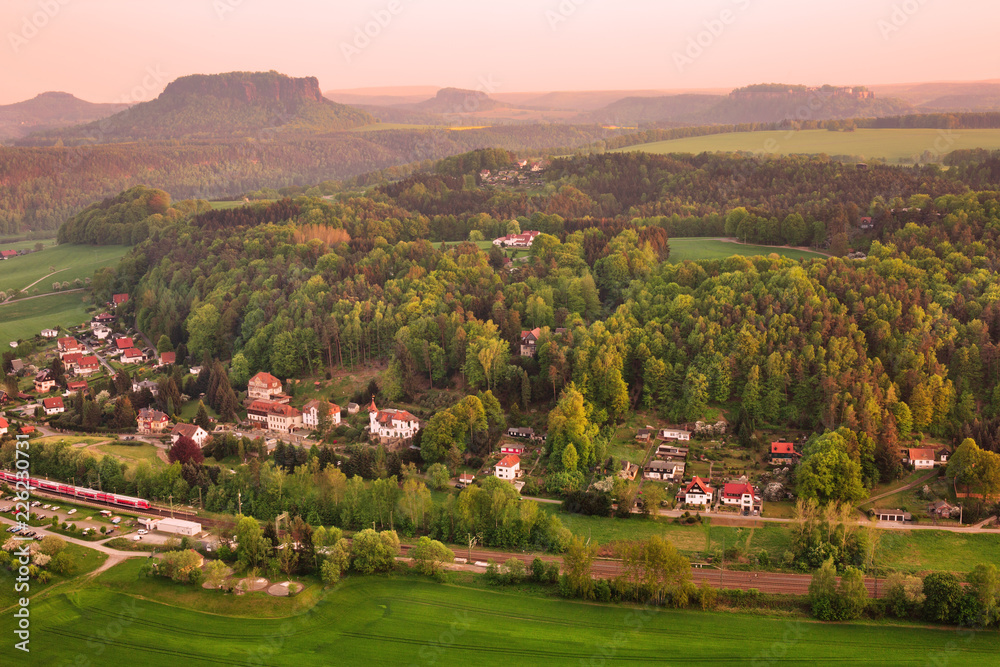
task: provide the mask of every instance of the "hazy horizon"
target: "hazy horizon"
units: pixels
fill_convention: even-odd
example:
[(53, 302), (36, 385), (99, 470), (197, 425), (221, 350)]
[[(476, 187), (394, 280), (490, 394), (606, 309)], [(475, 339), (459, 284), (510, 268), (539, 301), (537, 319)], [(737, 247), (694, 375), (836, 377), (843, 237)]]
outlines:
[(142, 101), (155, 97), (169, 81), (188, 74), (248, 70), (276, 70), (292, 76), (317, 76), (323, 90), (433, 86), (483, 89), (491, 93), (606, 90), (728, 89), (762, 81), (802, 84), (869, 85), (947, 81), (980, 81), (1000, 78), (995, 60), (982, 57), (1000, 7), (985, 0), (969, 0), (960, 6), (917, 0), (846, 0), (838, 4), (796, 3), (791, 0), (717, 0), (695, 4), (638, 0), (625, 5), (602, 0), (512, 0), (506, 3), (460, 3), (443, 0), (374, 0), (333, 7), (316, 0), (198, 0), (181, 4), (158, 0), (125, 4), (108, 0), (8, 0), (0, 11), (6, 42), (0, 64), (7, 75), (0, 96), (2, 105), (25, 100), (47, 91), (63, 91), (92, 102)]

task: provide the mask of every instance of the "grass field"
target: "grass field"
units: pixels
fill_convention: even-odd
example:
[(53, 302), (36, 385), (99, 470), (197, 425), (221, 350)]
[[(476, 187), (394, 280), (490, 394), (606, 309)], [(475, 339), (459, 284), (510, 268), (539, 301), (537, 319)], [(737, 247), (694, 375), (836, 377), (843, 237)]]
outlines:
[(671, 238), (670, 243), (670, 253), (669, 260), (675, 264), (687, 260), (699, 260), (724, 259), (735, 255), (746, 256), (768, 255), (773, 253), (796, 260), (820, 258), (825, 257), (817, 253), (789, 248), (750, 245), (708, 238)]
[[(48, 584), (31, 583), (30, 595), (34, 596), (51, 587), (67, 581), (72, 578), (91, 571), (98, 567), (107, 559), (107, 555), (98, 551), (78, 545), (67, 543), (65, 551), (72, 557), (73, 568), (67, 575), (54, 577)], [(15, 591), (14, 586), (16, 582), (15, 575), (5, 568), (0, 568), (0, 609), (4, 609), (16, 603), (18, 598), (25, 593)]]
[(96, 454), (109, 454), (120, 459), (130, 466), (133, 466), (143, 461), (149, 462), (153, 468), (165, 467), (167, 465), (157, 454), (157, 449), (154, 445), (146, 444), (129, 445), (115, 444), (106, 444), (96, 447)]
[(63, 294), (55, 294), (40, 298), (16, 301), (5, 305), (0, 305), (0, 345), (5, 346), (10, 341), (29, 338), (38, 334), (42, 329), (51, 328), (77, 326), (89, 319), (86, 307), (89, 296), (86, 292), (74, 292)]
[(9, 291), (13, 289), (22, 289), (53, 272), (51, 267), (55, 267), (56, 273), (42, 280), (29, 290), (29, 294), (52, 292), (52, 283), (56, 281), (63, 282), (92, 277), (95, 270), (107, 266), (114, 266), (129, 249), (125, 246), (94, 246), (65, 244), (24, 256), (19, 257), (0, 263), (0, 291)]
[(42, 243), (47, 249), (55, 245), (55, 239), (33, 240), (11, 242), (5, 242), (0, 239), (0, 250), (14, 250), (33, 249), (37, 243)]
[[(209, 606), (194, 610), (151, 600), (130, 562), (99, 575), (96, 581), (71, 592), (58, 591), (32, 605), (31, 658), (12, 650), (5, 653), (5, 664), (70, 664), (217, 665), (442, 664), (490, 664), (546, 665), (559, 664), (754, 664), (778, 661), (787, 664), (911, 664), (958, 655), (963, 665), (993, 665), (1000, 650), (1000, 634), (882, 625), (824, 624), (771, 616), (616, 607), (570, 601), (516, 592), (431, 583), (415, 578), (348, 578), (311, 608), (286, 618), (228, 618), (213, 609), (213, 598), (240, 603), (245, 615), (260, 594), (235, 597), (216, 592), (192, 591)], [(120, 592), (107, 585), (124, 572), (143, 590)]]
[(938, 129), (860, 129), (854, 132), (832, 132), (824, 130), (744, 132), (720, 134), (649, 143), (620, 149), (616, 152), (640, 151), (659, 154), (672, 153), (731, 152), (741, 151), (772, 154), (819, 154), (857, 156), (867, 159), (880, 158), (890, 161), (909, 160), (928, 151), (940, 155), (954, 150), (975, 148), (1000, 149), (1000, 129), (956, 130), (947, 134)]

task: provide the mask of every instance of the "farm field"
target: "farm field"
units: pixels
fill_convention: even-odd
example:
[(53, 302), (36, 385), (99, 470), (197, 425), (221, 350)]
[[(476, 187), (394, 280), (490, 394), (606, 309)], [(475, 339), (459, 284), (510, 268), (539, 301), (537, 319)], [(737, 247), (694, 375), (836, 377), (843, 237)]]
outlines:
[(50, 239), (41, 239), (10, 242), (5, 242), (0, 239), (0, 250), (18, 250), (33, 249), (37, 243), (41, 243), (47, 248), (52, 248), (55, 244), (55, 238)]
[[(676, 663), (680, 644), (685, 664), (762, 661), (778, 656), (789, 664), (842, 664), (854, 662), (923, 663), (939, 653), (943, 658), (949, 641), (957, 643), (963, 665), (993, 665), (1000, 648), (1000, 635), (913, 627), (825, 624), (756, 615), (616, 607), (539, 597), (521, 593), (443, 585), (407, 578), (349, 578), (304, 613), (284, 618), (234, 618), (161, 603), (115, 591), (101, 584), (123, 566), (134, 573), (132, 564), (119, 565), (72, 593), (57, 592), (32, 604), (31, 660), (10, 650), (6, 664), (67, 664), (88, 659), (106, 664), (175, 665), (179, 659), (194, 664), (326, 665), (331, 664), (456, 664), (468, 662), (470, 654), (489, 664), (543, 665), (600, 662), (639, 664)], [(246, 610), (260, 593), (237, 599), (218, 592), (197, 592), (208, 601), (215, 597), (242, 602)]]
[(943, 144), (945, 152), (963, 149), (981, 148), (995, 150), (1000, 148), (1000, 130), (990, 129), (954, 131), (946, 136), (938, 129), (860, 129), (853, 132), (832, 132), (825, 130), (743, 132), (729, 133), (656, 142), (627, 147), (613, 152), (639, 151), (660, 154), (673, 153), (738, 152), (742, 151), (766, 154), (818, 154), (856, 156), (866, 159), (880, 158), (892, 162), (917, 158), (927, 151), (934, 151)]
[(41, 252), (13, 258), (0, 264), (0, 291), (20, 290), (51, 273), (50, 267), (55, 267), (56, 273), (42, 280), (28, 291), (30, 295), (52, 292), (53, 281), (66, 282), (92, 277), (96, 269), (116, 265), (122, 256), (130, 249), (126, 246), (93, 246), (65, 244), (45, 249)]
[(10, 341), (33, 337), (43, 329), (50, 328), (78, 326), (90, 318), (86, 308), (89, 297), (85, 292), (61, 293), (35, 299), (21, 300), (0, 306), (0, 345), (5, 346)]
[[(51, 587), (64, 582), (72, 578), (91, 571), (102, 565), (107, 558), (106, 554), (76, 544), (68, 543), (64, 551), (72, 558), (74, 565), (73, 569), (65, 576), (56, 576), (47, 584), (41, 584), (36, 581), (31, 582), (31, 593), (32, 597)], [(16, 578), (14, 574), (5, 568), (0, 568), (0, 609), (4, 609), (16, 603), (23, 593), (15, 591)], [(0, 612), (1, 617), (6, 612)]]
[(109, 454), (132, 466), (144, 461), (148, 462), (154, 469), (167, 466), (157, 454), (157, 449), (154, 445), (142, 443), (134, 445), (109, 443), (97, 446), (94, 450), (89, 450), (96, 455)]
[(670, 238), (670, 251), (669, 262), (678, 263), (687, 260), (701, 260), (724, 259), (735, 255), (744, 256), (768, 255), (773, 253), (796, 260), (811, 259), (821, 259), (825, 256), (818, 253), (790, 248), (753, 245), (732, 242), (711, 238)]

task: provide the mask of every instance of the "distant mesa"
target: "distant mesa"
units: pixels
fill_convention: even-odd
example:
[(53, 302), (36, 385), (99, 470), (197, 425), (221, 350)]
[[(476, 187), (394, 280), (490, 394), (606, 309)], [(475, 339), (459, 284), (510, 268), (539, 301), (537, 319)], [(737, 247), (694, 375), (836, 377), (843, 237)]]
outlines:
[(21, 138), (33, 132), (52, 130), (101, 119), (128, 108), (129, 104), (96, 104), (82, 100), (69, 93), (63, 92), (45, 92), (31, 99), (13, 104), (0, 106), (0, 141)]
[(495, 100), (483, 91), (454, 88), (443, 88), (432, 98), (423, 102), (413, 105), (414, 108), (430, 112), (444, 114), (473, 113), (488, 111), (503, 108), (509, 108), (511, 105)]

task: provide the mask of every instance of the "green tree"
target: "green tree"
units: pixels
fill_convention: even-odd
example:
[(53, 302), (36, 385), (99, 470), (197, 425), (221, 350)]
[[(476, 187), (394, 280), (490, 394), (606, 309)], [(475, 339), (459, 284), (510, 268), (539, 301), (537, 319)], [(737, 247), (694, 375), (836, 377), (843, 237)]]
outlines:
[(395, 559), (399, 552), (399, 539), (394, 531), (383, 531), (379, 533), (372, 529), (365, 529), (354, 535), (351, 551), (352, 555), (352, 568), (362, 574), (371, 574), (377, 572), (392, 570), (395, 566)]
[(199, 426), (206, 431), (210, 433), (212, 432), (212, 424), (203, 401), (199, 401), (199, 407), (196, 415), (193, 421), (193, 423)]
[(836, 600), (837, 596), (836, 569), (831, 558), (826, 560), (820, 568), (814, 573), (808, 589), (808, 595), (813, 615), (820, 620), (836, 620)]
[(439, 572), (443, 563), (454, 561), (455, 553), (442, 543), (426, 536), (422, 536), (410, 553), (418, 570), (424, 574), (433, 575)]
[(925, 599), (923, 608), (925, 618), (930, 621), (944, 623), (953, 623), (958, 621), (963, 593), (962, 587), (956, 576), (949, 572), (933, 572), (924, 577), (923, 592)]
[(831, 501), (853, 503), (866, 497), (866, 491), (862, 482), (862, 470), (859, 462), (851, 458), (846, 440), (839, 433), (828, 432), (808, 442), (797, 470), (797, 479), (799, 494), (802, 498), (813, 498), (823, 502)]
[(165, 352), (174, 352), (174, 347), (170, 339), (166, 334), (162, 334), (158, 340), (157, 345), (157, 352), (161, 354)]

